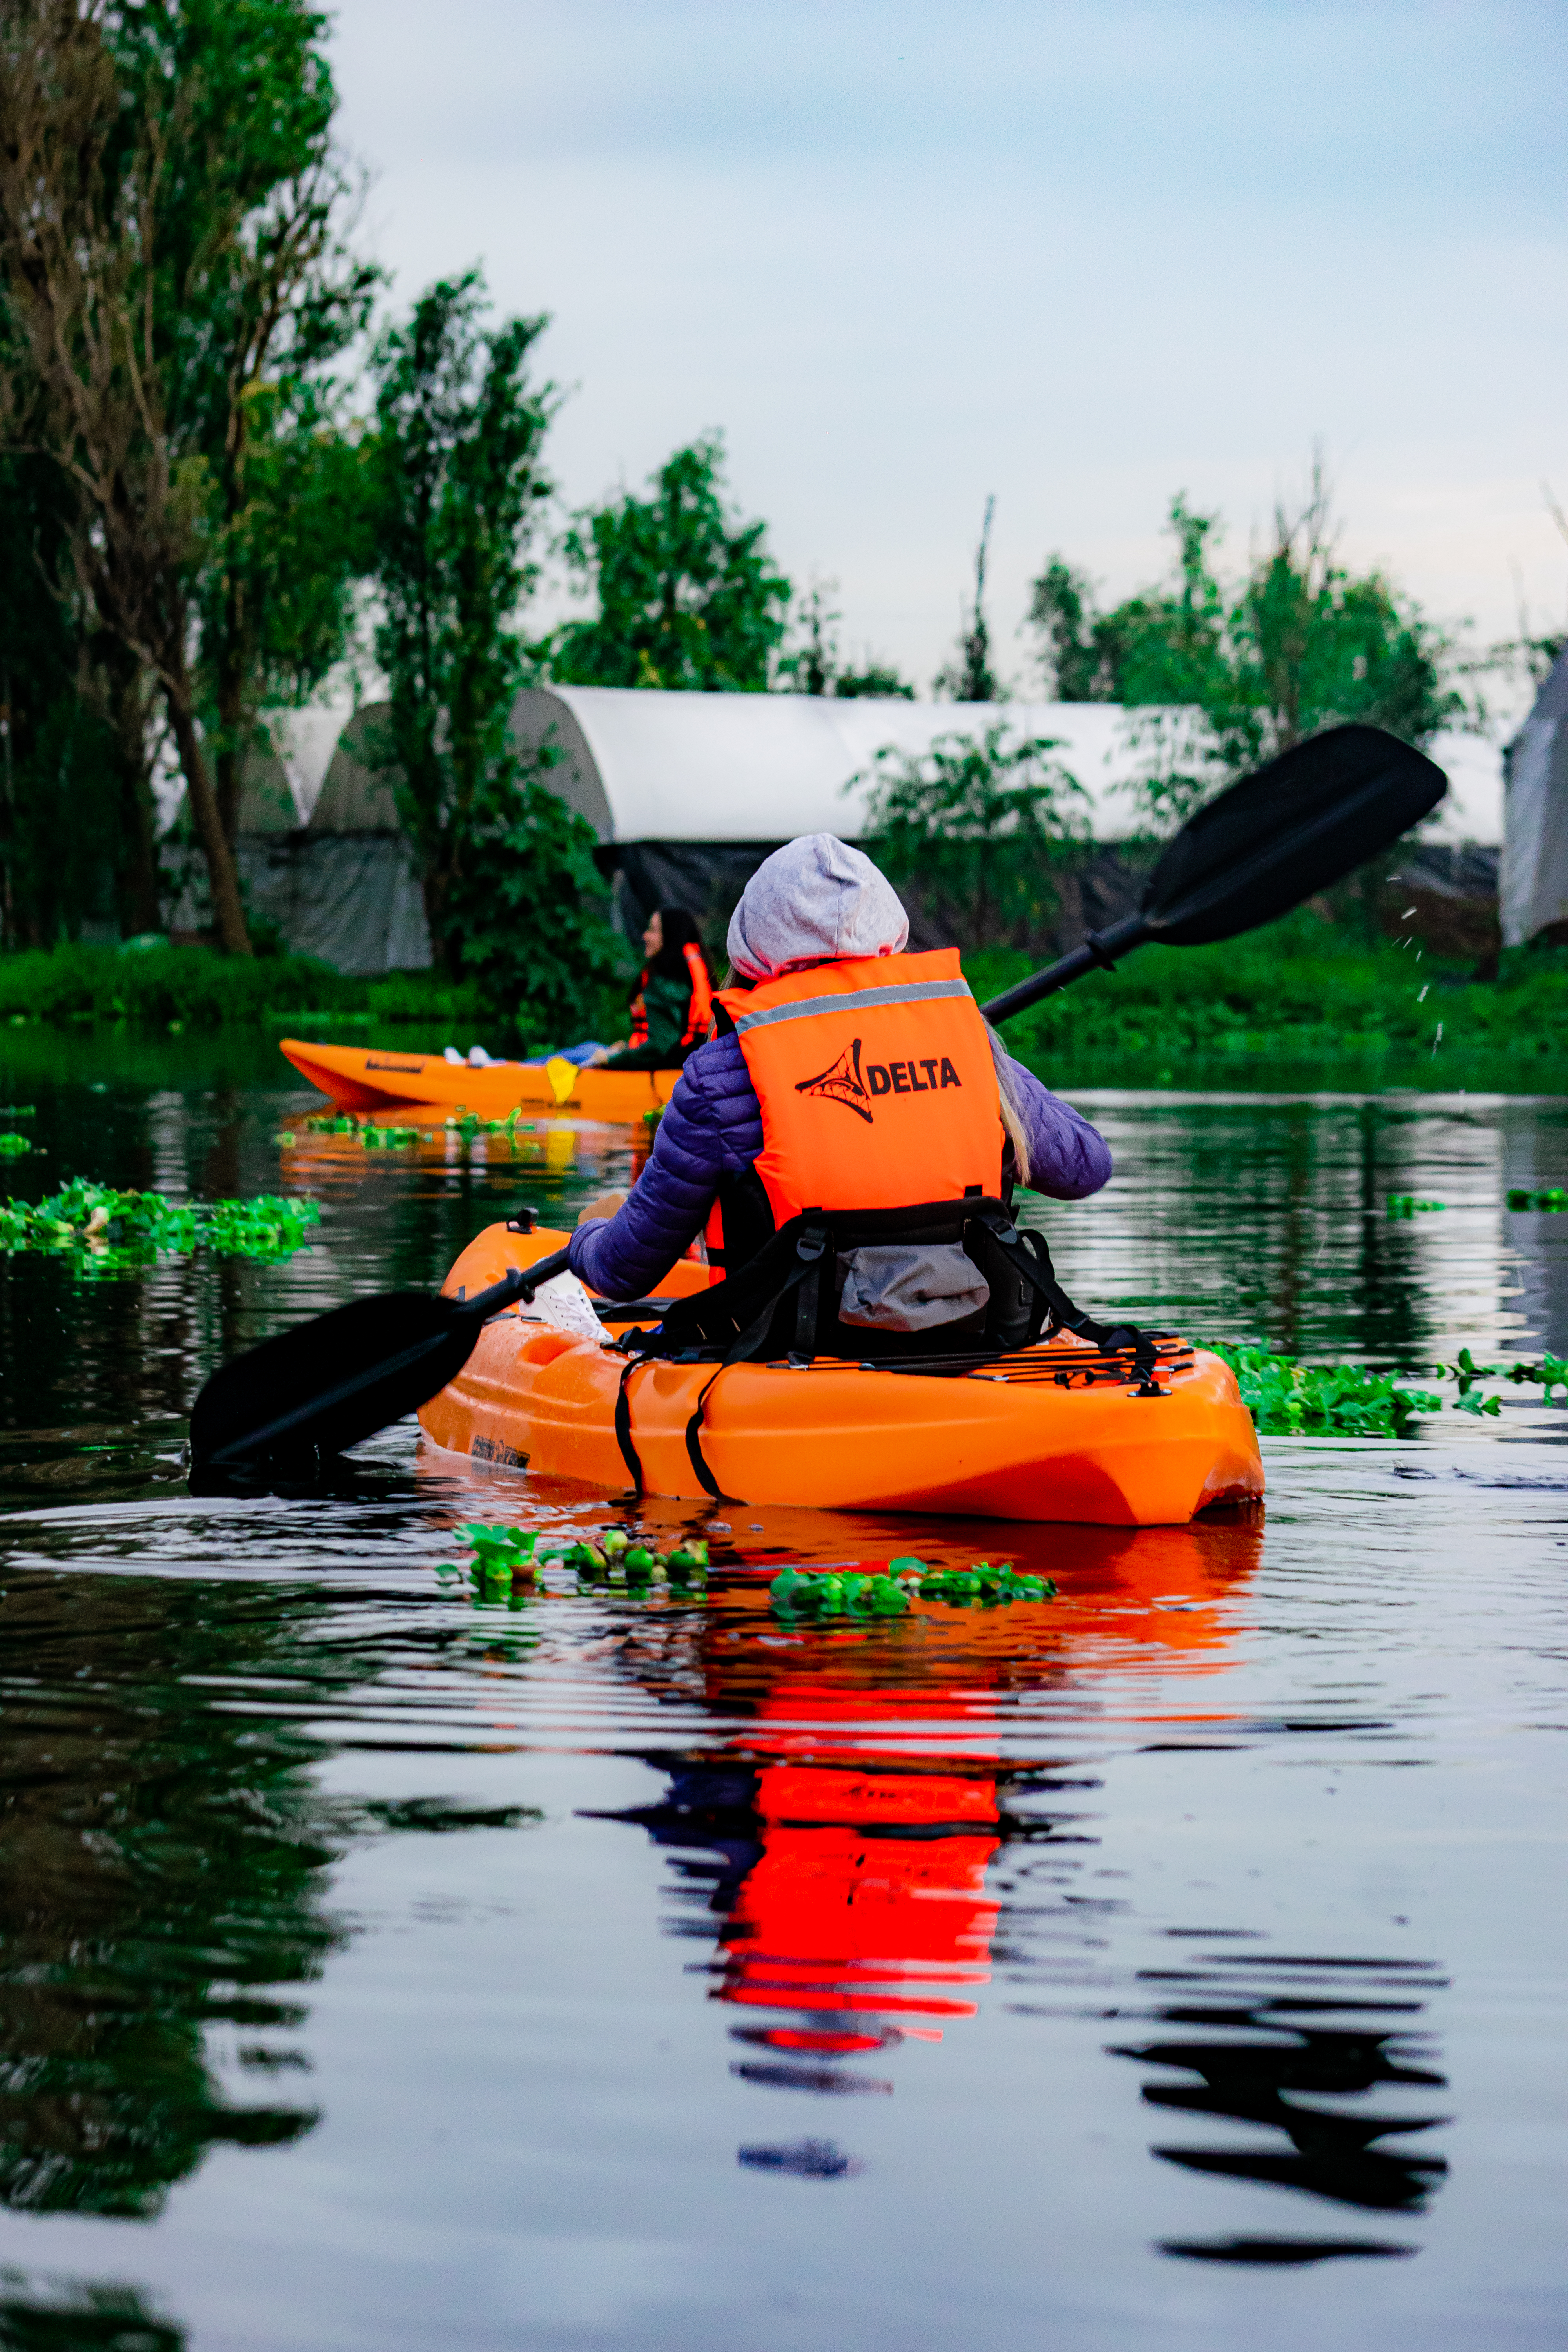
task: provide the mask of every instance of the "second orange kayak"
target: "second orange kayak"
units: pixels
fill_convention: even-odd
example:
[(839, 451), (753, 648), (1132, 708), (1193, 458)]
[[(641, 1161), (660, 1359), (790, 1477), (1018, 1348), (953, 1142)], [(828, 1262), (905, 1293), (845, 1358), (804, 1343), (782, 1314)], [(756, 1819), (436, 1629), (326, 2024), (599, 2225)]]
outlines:
[(465, 1111), (481, 1118), (504, 1118), (518, 1108), (563, 1112), (613, 1123), (630, 1123), (668, 1101), (679, 1074), (676, 1069), (650, 1073), (578, 1069), (562, 1058), (538, 1064), (510, 1062), (478, 1066), (447, 1062), (443, 1056), (388, 1047), (344, 1046), (284, 1038), (279, 1048), (306, 1079), (328, 1095), (339, 1110), (368, 1115), (403, 1106), (422, 1106), (445, 1117)]

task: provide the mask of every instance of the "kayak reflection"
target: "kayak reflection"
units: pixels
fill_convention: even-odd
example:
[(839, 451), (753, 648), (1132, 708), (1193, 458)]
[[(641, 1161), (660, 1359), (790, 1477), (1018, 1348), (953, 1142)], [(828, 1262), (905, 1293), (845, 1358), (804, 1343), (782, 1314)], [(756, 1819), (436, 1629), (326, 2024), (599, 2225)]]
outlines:
[[(716, 1713), (748, 1718), (748, 1729), (721, 1755), (674, 1762), (665, 1800), (627, 1814), (670, 1851), (684, 1910), (695, 1895), (717, 1924), (716, 1999), (742, 2013), (731, 2031), (749, 2049), (733, 2071), (751, 2081), (819, 2093), (890, 2093), (891, 2082), (852, 2063), (911, 2038), (938, 2042), (949, 2027), (973, 2016), (990, 1971), (1000, 1905), (987, 1874), (1005, 1842), (1059, 1833), (1036, 1811), (1016, 1812), (1014, 1800), (1042, 1786), (1041, 1766), (1003, 1752), (1002, 1730), (1029, 1695), (1125, 1661), (1131, 1646), (1179, 1671), (1218, 1672), (1237, 1622), (1233, 1601), (1258, 1567), (1262, 1525), (1255, 1516), (1227, 1524), (1137, 1531), (1055, 1528), (1043, 1563), (1040, 1529), (1027, 1530), (1032, 1568), (1047, 1565), (1063, 1588), (1057, 1601), (987, 1611), (928, 1610), (894, 1626), (781, 1627), (760, 1590), (708, 1621), (700, 1638), (705, 1697)], [(932, 1749), (926, 1729), (937, 1718), (949, 1727), (947, 1746)], [(781, 1534), (778, 1513), (758, 1533)], [(656, 1680), (669, 1664), (647, 1660)]]
[[(1026, 1564), (1058, 1577), (1061, 1597), (1047, 1606), (923, 1613), (916, 1623), (827, 1629), (780, 1626), (760, 1594), (709, 1622), (700, 1637), (704, 1695), (715, 1712), (747, 1722), (721, 1756), (670, 1759), (668, 1795), (633, 1815), (669, 1853), (684, 1935), (696, 1902), (713, 1924), (712, 1997), (731, 2012), (734, 2074), (761, 2086), (836, 2097), (893, 2095), (901, 2042), (937, 2042), (976, 2014), (1004, 1948), (1011, 1975), (1035, 1966), (1041, 1903), (1020, 1904), (1022, 1848), (1059, 1885), (1056, 1920), (1084, 1901), (1079, 1874), (1097, 1846), (1078, 1792), (1099, 1784), (1063, 1759), (1020, 1753), (1031, 1698), (1050, 1690), (1055, 1722), (1076, 1690), (1097, 1725), (1096, 1676), (1133, 1664), (1195, 1679), (1193, 1706), (1159, 1704), (1160, 1729), (1233, 1724), (1221, 1688), (1262, 1546), (1259, 1519), (1125, 1534), (1100, 1529), (1030, 1530)], [(1422, 2021), (1428, 1991), (1441, 1981), (1427, 1964), (1276, 1956), (1253, 1939), (1229, 1948), (1216, 1930), (1217, 1951), (1184, 1944), (1183, 1964), (1147, 1986), (1156, 2039), (1107, 2049), (1152, 2071), (1142, 2095), (1163, 2117), (1212, 2118), (1228, 2126), (1223, 2145), (1163, 2132), (1150, 2153), (1187, 2171), (1285, 2190), (1370, 2212), (1415, 2215), (1445, 2176), (1443, 2159), (1405, 2142), (1440, 2121), (1428, 2095), (1445, 2086)], [(1301, 2233), (1165, 2242), (1164, 2252), (1190, 2259), (1281, 2264), (1412, 2252), (1403, 2242)], [(832, 2179), (857, 2167), (831, 2139), (742, 2147), (749, 2166)], [(1062, 1946), (1048, 1929), (1045, 1962), (1058, 1985)]]

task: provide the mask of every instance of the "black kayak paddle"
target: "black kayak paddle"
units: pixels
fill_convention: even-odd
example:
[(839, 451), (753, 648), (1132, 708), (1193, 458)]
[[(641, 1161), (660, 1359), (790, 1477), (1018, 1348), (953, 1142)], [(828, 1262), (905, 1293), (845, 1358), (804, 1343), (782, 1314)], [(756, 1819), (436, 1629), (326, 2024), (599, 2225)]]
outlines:
[(1148, 880), (1139, 910), (1088, 937), (1082, 946), (987, 1003), (981, 1010), (993, 1024), (1008, 1019), (1094, 969), (1110, 969), (1120, 957), (1148, 940), (1178, 946), (1220, 941), (1270, 922), (1379, 854), (1437, 805), (1447, 787), (1445, 772), (1419, 751), (1376, 727), (1353, 722), (1332, 729), (1294, 746), (1202, 807), (1169, 843)]
[(205, 1382), (192, 1412), (190, 1440), (193, 1463), (215, 1470), (307, 1468), (344, 1450), (420, 1407), (456, 1377), (468, 1360), (485, 1322), (520, 1300), (531, 1303), (539, 1286), (568, 1267), (564, 1248), (508, 1276), (473, 1297), (460, 1300), (418, 1293), (384, 1294), (355, 1301), (282, 1333), (223, 1366)]

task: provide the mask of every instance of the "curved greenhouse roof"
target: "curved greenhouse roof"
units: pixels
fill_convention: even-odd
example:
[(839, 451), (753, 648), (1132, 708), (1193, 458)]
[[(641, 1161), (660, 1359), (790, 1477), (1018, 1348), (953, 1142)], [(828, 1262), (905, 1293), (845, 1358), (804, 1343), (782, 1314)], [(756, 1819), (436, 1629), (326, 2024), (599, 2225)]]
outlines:
[[(1135, 785), (1191, 729), (1194, 713), (1097, 703), (959, 704), (777, 694), (711, 694), (566, 686), (524, 690), (512, 707), (512, 735), (523, 751), (554, 741), (564, 756), (546, 779), (592, 825), (602, 845), (770, 842), (823, 830), (855, 839), (867, 830), (868, 777), (882, 747), (921, 756), (941, 737), (981, 737), (992, 726), (1053, 740), (1058, 760), (1086, 793), (1078, 809), (1091, 837), (1111, 843), (1142, 829)], [(384, 766), (387, 705), (267, 714), (275, 758), (252, 763), (241, 830), (268, 833), (307, 821), (313, 835), (401, 830)], [(1450, 776), (1450, 793), (1423, 838), (1494, 844), (1502, 837), (1501, 754), (1476, 735), (1444, 733), (1426, 748)]]
[(512, 713), (513, 736), (526, 748), (554, 740), (565, 757), (548, 781), (592, 824), (602, 843), (770, 841), (821, 831), (854, 837), (866, 831), (867, 786), (851, 781), (866, 774), (882, 747), (921, 755), (942, 736), (980, 737), (993, 725), (1057, 740), (1057, 757), (1089, 795), (1081, 810), (1091, 832), (1105, 839), (1132, 831), (1135, 807), (1125, 788), (1143, 765), (1133, 734), (1159, 714), (1132, 714), (1105, 704), (959, 704), (777, 694), (668, 693), (644, 689), (558, 687), (520, 694)]

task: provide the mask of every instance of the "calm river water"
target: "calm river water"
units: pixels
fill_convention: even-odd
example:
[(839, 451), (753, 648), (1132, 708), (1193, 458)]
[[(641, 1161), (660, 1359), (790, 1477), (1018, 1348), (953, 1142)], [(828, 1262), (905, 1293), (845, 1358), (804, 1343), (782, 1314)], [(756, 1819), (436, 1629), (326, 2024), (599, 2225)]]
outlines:
[[(681, 2352), (1022, 2352), (1022, 2347), (1557, 2347), (1566, 2335), (1568, 1404), (1510, 1387), (1495, 1421), (1446, 1408), (1405, 1441), (1268, 1440), (1267, 1514), (1146, 1533), (726, 1511), (715, 1559), (1007, 1555), (1058, 1580), (1053, 1605), (832, 1632), (781, 1629), (742, 1578), (719, 1579), (709, 1604), (548, 1595), (510, 1610), (455, 1597), (452, 1522), (479, 1514), (596, 1527), (623, 1507), (423, 1451), (410, 1423), (376, 1441), (331, 1498), (198, 1500), (183, 1483), (183, 1414), (223, 1353), (363, 1290), (437, 1282), (467, 1237), (519, 1199), (559, 1219), (629, 1167), (626, 1132), (569, 1127), (381, 1154), (302, 1129), (309, 1099), (265, 1044), (48, 1042), (0, 1032), (0, 1104), (37, 1106), (5, 1187), (34, 1198), (73, 1173), (183, 1193), (310, 1191), (325, 1211), (312, 1246), (284, 1265), (172, 1259), (144, 1276), (84, 1284), (48, 1258), (0, 1260), (0, 2347), (111, 2352), (679, 2347)], [(1046, 1213), (1063, 1277), (1086, 1304), (1169, 1315), (1187, 1331), (1403, 1367), (1568, 1350), (1568, 1218), (1507, 1211), (1507, 1187), (1568, 1182), (1565, 1098), (1078, 1091), (1119, 1159), (1100, 1201)], [(1391, 1223), (1390, 1192), (1443, 1200), (1444, 1212)]]

